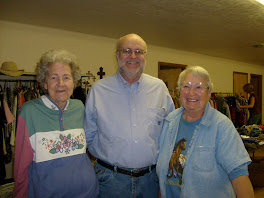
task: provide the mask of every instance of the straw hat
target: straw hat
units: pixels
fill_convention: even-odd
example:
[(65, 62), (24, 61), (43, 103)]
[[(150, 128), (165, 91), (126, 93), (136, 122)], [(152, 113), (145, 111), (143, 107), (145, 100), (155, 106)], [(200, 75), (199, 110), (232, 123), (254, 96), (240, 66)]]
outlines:
[(0, 67), (0, 72), (7, 75), (17, 77), (17, 76), (21, 76), (24, 72), (24, 70), (18, 70), (18, 68), (15, 62), (7, 61), (9, 62), (3, 62), (1, 68)]

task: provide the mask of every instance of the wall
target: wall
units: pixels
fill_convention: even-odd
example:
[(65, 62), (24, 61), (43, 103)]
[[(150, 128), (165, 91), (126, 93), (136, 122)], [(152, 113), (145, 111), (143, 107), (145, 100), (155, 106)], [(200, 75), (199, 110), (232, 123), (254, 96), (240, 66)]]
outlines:
[[(63, 48), (75, 53), (81, 66), (82, 72), (84, 75), (89, 70), (99, 79), (97, 73), (102, 65), (107, 76), (114, 74), (117, 68), (114, 53), (116, 40), (108, 38), (54, 29), (15, 23), (4, 21), (0, 21), (0, 62), (9, 61), (15, 61), (20, 69), (25, 69), (26, 72), (34, 72), (35, 65), (41, 54), (50, 49), (59, 49)], [(264, 66), (250, 64), (214, 57), (199, 54), (185, 51), (177, 50), (150, 45), (148, 45), (148, 49), (147, 66), (144, 72), (157, 77), (158, 75), (158, 62), (166, 62), (178, 64), (195, 65), (203, 66), (211, 75), (214, 86), (213, 92), (233, 92), (233, 71), (264, 75)]]

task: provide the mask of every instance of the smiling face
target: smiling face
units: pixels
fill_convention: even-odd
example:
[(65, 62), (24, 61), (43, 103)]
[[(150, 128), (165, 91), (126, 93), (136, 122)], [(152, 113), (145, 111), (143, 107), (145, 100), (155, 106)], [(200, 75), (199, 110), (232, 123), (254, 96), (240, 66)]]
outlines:
[(58, 105), (61, 110), (64, 106), (65, 106), (68, 99), (69, 99), (73, 92), (74, 84), (73, 77), (71, 71), (71, 67), (68, 65), (63, 63), (57, 62), (50, 65), (49, 66), (49, 72), (46, 78), (46, 82), (44, 86), (45, 89), (47, 89), (49, 97)]
[[(139, 79), (144, 69), (146, 62), (146, 53), (136, 55), (134, 51), (135, 50), (142, 50), (146, 52), (147, 49), (145, 41), (140, 37), (134, 34), (130, 34), (120, 39), (118, 50), (116, 53), (116, 56), (120, 73), (123, 77), (124, 79), (128, 81), (132, 79), (135, 81)], [(119, 50), (127, 50), (125, 49), (129, 49), (133, 51), (131, 55), (123, 53), (123, 52)]]
[(200, 76), (193, 75), (192, 73), (188, 73), (185, 77), (182, 82), (182, 86), (180, 89), (181, 92), (180, 96), (180, 100), (182, 105), (185, 109), (185, 115), (192, 115), (192, 118), (199, 119), (203, 115), (207, 102), (209, 101), (211, 92), (208, 91), (206, 83), (204, 79)]

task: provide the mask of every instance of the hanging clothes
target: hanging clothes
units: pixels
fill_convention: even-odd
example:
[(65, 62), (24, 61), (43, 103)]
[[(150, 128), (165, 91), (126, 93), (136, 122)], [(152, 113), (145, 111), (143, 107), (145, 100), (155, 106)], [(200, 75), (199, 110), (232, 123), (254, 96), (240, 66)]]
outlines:
[(6, 171), (11, 169), (6, 169), (6, 166), (13, 166), (14, 154), (14, 150), (16, 135), (16, 119), (18, 110), (18, 100), (20, 108), (27, 100), (35, 99), (39, 96), (39, 92), (36, 88), (35, 80), (31, 86), (31, 81), (25, 80), (26, 81), (20, 80), (3, 80), (5, 81), (0, 80), (1, 84), (0, 85), (0, 181), (3, 183), (7, 176), (9, 177), (13, 177), (13, 173), (9, 172), (7, 173)]
[(4, 163), (5, 147), (5, 141), (4, 136), (5, 126), (7, 122), (6, 120), (4, 108), (4, 99), (2, 87), (1, 86), (0, 95), (0, 182), (1, 182), (5, 179), (6, 175), (5, 162)]

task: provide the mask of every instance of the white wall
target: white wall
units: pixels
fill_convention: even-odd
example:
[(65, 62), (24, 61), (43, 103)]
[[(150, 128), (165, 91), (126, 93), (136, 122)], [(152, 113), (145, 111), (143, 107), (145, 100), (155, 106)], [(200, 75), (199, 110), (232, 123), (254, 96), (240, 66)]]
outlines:
[[(0, 21), (0, 63), (7, 61), (15, 61), (20, 69), (25, 69), (26, 72), (34, 72), (35, 65), (41, 54), (50, 49), (67, 49), (76, 55), (81, 66), (82, 73), (85, 74), (89, 70), (99, 79), (97, 72), (102, 65), (107, 76), (114, 74), (117, 68), (114, 53), (116, 40), (108, 38), (54, 29), (15, 23), (4, 21)], [(158, 62), (165, 62), (190, 65), (199, 65), (207, 69), (211, 76), (214, 84), (213, 92), (233, 92), (233, 71), (240, 72), (264, 75), (264, 66), (256, 65), (225, 59), (208, 56), (190, 52), (160, 47), (158, 46), (148, 45), (148, 49), (147, 66), (144, 72), (157, 77), (158, 75)], [(262, 102), (264, 110), (264, 96)]]

